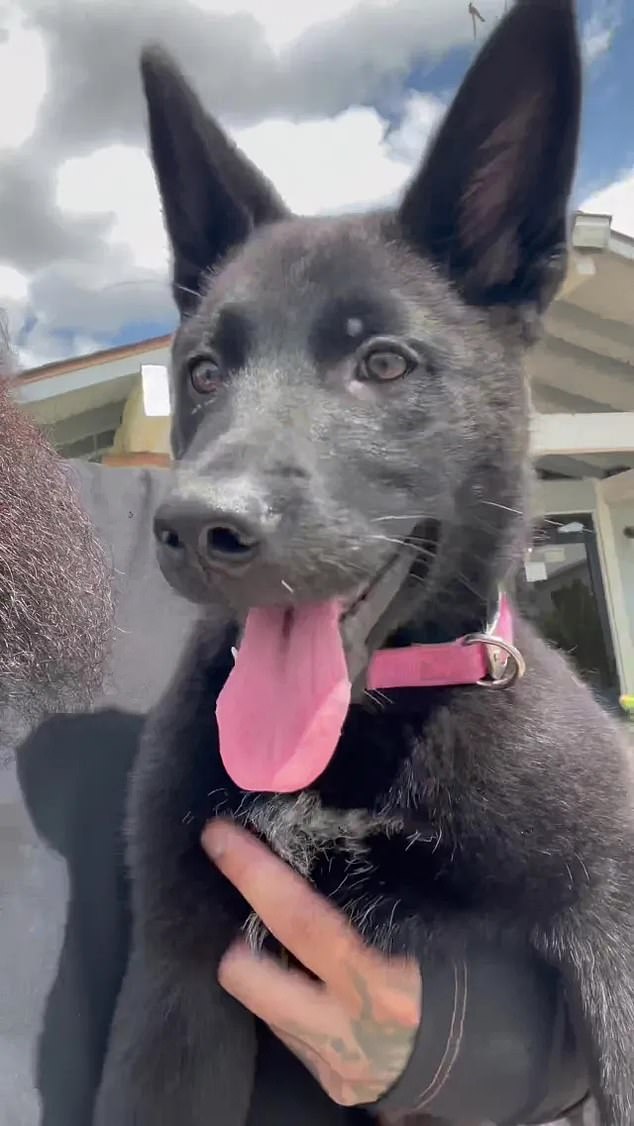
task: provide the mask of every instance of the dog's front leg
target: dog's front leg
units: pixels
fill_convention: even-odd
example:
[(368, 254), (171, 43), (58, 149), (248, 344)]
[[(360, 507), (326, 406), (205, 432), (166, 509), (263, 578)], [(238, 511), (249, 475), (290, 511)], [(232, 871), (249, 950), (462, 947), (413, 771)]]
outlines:
[(186, 651), (170, 689), (148, 720), (131, 780), (127, 818), (128, 858), (132, 889), (133, 935), (130, 959), (116, 1011), (95, 1116), (95, 1126), (244, 1126), (251, 1097), (256, 1048), (253, 1017), (221, 990), (216, 978), (219, 959), (238, 932), (245, 908), (201, 850), (200, 835), (206, 808), (224, 777), (220, 771), (213, 714), (216, 696), (231, 666), (231, 636), (202, 622)]
[(134, 945), (117, 1006), (105, 1066), (95, 1109), (94, 1126), (245, 1126), (252, 1092), (256, 1048), (253, 1017), (219, 988), (211, 965), (208, 974), (188, 974), (153, 957), (150, 952)]
[[(605, 902), (595, 902), (578, 917), (568, 921), (555, 935), (546, 936), (540, 944), (543, 953), (556, 963), (567, 987), (571, 1012), (589, 1066), (591, 1084), (603, 1126), (634, 1126), (634, 926), (630, 910), (613, 909)], [(623, 887), (624, 903), (629, 902), (629, 889)]]

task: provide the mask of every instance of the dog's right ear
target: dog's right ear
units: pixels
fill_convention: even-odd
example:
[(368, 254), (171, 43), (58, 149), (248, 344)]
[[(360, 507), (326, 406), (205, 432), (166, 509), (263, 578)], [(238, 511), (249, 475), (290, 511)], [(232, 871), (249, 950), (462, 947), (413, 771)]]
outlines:
[(287, 217), (288, 212), (270, 184), (205, 112), (198, 99), (173, 61), (160, 47), (145, 48), (141, 56), (141, 74), (148, 110), (151, 153), (162, 200), (165, 222), (173, 253), (173, 292), (181, 317), (190, 314), (199, 303), (205, 276), (229, 251), (243, 242), (254, 227)]
[(401, 232), (419, 253), (435, 262), (469, 303), (486, 307), (505, 305), (516, 309), (526, 325), (546, 308), (563, 276), (566, 261), (567, 209), (575, 168), (581, 101), (580, 60), (574, 0), (516, 0), (506, 16), (500, 21), (469, 71), (422, 166), (405, 195), (398, 217)]

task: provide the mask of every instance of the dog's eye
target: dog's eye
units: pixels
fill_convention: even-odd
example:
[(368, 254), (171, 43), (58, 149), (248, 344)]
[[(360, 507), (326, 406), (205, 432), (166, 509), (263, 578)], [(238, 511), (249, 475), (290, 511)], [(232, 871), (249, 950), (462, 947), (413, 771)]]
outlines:
[(212, 357), (204, 357), (192, 361), (189, 366), (189, 377), (193, 388), (199, 395), (208, 396), (214, 393), (220, 386), (222, 375), (219, 363)]
[(381, 346), (371, 350), (360, 360), (357, 371), (357, 378), (367, 381), (387, 382), (399, 379), (408, 374), (416, 365), (415, 358), (404, 353)]

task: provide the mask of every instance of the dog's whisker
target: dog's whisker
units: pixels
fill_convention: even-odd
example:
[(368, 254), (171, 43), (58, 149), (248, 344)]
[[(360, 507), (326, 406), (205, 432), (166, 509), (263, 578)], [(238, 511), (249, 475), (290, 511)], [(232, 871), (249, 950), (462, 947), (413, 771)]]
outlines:
[(375, 695), (382, 699), (388, 705), (392, 703), (392, 701), (389, 696), (377, 689), (374, 690)]
[(405, 548), (409, 548), (413, 555), (425, 559), (435, 559), (435, 552), (428, 547), (424, 545), (423, 540), (419, 543), (401, 538), (381, 535), (371, 536), (370, 539), (376, 539), (391, 543)]
[(191, 295), (198, 299), (202, 299), (202, 294), (198, 291), (191, 288), (183, 285), (179, 283), (174, 283), (174, 288), (178, 289), (178, 290)]
[(409, 520), (430, 519), (429, 516), (423, 513), (417, 514), (389, 515), (374, 518), (369, 522), (373, 523), (377, 523), (398, 520)]
[(369, 698), (374, 704), (382, 710), (384, 710), (385, 706), (381, 699), (379, 698), (380, 694), (375, 690), (371, 690), (365, 689), (363, 694)]
[(422, 554), (426, 553), (431, 556), (435, 556), (435, 546), (429, 543), (425, 543), (421, 541), (420, 543), (413, 541), (410, 546), (415, 547), (418, 552)]
[(411, 546), (406, 539), (398, 537), (393, 537), (382, 534), (372, 535), (368, 538), (372, 540), (379, 540), (395, 544), (399, 546), (406, 547)]
[(292, 595), (295, 593), (294, 588), (284, 579), (282, 579), (281, 582), (282, 587), (285, 589)]
[(498, 502), (490, 500), (485, 500), (483, 503), (489, 506), (520, 516), (524, 516), (525, 514), (522, 510), (508, 506)]
[[(491, 507), (499, 509), (524, 518), (527, 514), (522, 510), (511, 506), (505, 505), (500, 502), (487, 499), (482, 502)], [(564, 528), (570, 520), (557, 520), (547, 517), (543, 517), (540, 522), (558, 529)], [(585, 531), (592, 535), (596, 535), (596, 530), (591, 528), (586, 528)], [(490, 527), (486, 522), (481, 526)]]
[(366, 579), (368, 576), (367, 569), (352, 561), (348, 560), (344, 563), (326, 555), (322, 555), (321, 561), (346, 576), (351, 571), (360, 574)]

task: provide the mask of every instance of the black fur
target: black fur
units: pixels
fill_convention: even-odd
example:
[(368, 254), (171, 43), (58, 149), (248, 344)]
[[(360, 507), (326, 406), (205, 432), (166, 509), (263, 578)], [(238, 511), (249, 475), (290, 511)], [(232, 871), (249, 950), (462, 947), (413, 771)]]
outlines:
[[(216, 510), (259, 529), (261, 552), (239, 579), (210, 573), (180, 552), (164, 548), (161, 562), (172, 585), (207, 608), (169, 692), (149, 721), (131, 791), (129, 824), (134, 920), (133, 952), (114, 1025), (96, 1117), (97, 1126), (240, 1126), (265, 1122), (267, 1110), (250, 1106), (255, 1060), (255, 1021), (214, 982), (216, 962), (247, 916), (247, 907), (211, 867), (198, 844), (201, 826), (217, 812), (234, 815), (261, 832), (353, 918), (371, 944), (423, 954), (431, 941), (449, 947), (483, 931), (531, 946), (564, 975), (605, 1126), (632, 1123), (634, 1080), (634, 834), (632, 757), (617, 730), (561, 657), (520, 621), (517, 640), (529, 666), (525, 679), (500, 692), (476, 687), (393, 693), (381, 709), (368, 700), (351, 708), (335, 758), (308, 795), (245, 797), (226, 776), (218, 756), (214, 702), (229, 672), (236, 625), (250, 605), (345, 595), (381, 567), (413, 513), (425, 523), (430, 545), (421, 545), (422, 569), (394, 601), (387, 639), (443, 639), (482, 626), (499, 585), (510, 582), (527, 540), (528, 395), (522, 370), (523, 349), (565, 269), (566, 211), (575, 162), (580, 99), (580, 64), (572, 0), (519, 0), (484, 47), (397, 213), (334, 219), (293, 219), (261, 177), (230, 145), (166, 58), (152, 50), (142, 58), (152, 145), (174, 256), (174, 291), (183, 316), (173, 349), (174, 450), (181, 461), (170, 506)], [(415, 368), (398, 383), (378, 384), (358, 380), (358, 349), (378, 334), (414, 351)], [(208, 399), (191, 389), (191, 360), (211, 355), (219, 364), (219, 386)], [(366, 832), (323, 844), (331, 810), (365, 818)], [(290, 1097), (274, 1119), (281, 1126), (312, 1121), (305, 1097), (295, 1101)], [(314, 1122), (342, 1121), (343, 1112), (321, 1101)], [(355, 849), (364, 857), (353, 880)], [(229, 613), (209, 609), (220, 597)]]

